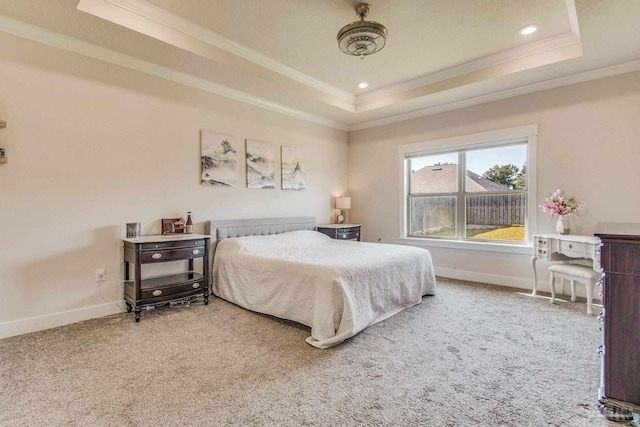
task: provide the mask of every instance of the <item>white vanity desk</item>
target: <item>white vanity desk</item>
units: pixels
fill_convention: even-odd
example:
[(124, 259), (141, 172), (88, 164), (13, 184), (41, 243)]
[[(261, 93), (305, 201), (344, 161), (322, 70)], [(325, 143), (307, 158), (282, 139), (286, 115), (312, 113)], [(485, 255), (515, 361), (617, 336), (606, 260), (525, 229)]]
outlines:
[(596, 272), (601, 272), (600, 259), (600, 240), (595, 236), (575, 235), (545, 234), (537, 234), (533, 236), (534, 246), (534, 254), (532, 258), (532, 265), (534, 277), (533, 291), (531, 295), (536, 295), (537, 291), (537, 281), (536, 262), (538, 259), (546, 261), (575, 261), (580, 259), (591, 260), (593, 268)]

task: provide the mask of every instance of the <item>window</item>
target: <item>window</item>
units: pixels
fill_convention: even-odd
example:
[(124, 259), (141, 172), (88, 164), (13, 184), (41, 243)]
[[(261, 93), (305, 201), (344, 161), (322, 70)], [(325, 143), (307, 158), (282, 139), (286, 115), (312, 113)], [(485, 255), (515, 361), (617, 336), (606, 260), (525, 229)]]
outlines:
[(523, 245), (528, 243), (530, 234), (528, 219), (531, 207), (528, 194), (531, 190), (532, 174), (531, 160), (535, 151), (535, 126), (409, 145), (400, 148), (403, 165), (403, 238), (451, 240)]

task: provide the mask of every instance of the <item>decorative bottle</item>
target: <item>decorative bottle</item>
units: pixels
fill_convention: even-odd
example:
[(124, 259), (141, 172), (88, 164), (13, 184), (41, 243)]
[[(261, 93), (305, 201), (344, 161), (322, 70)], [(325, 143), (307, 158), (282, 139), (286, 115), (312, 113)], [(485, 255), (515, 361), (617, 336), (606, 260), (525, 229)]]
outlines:
[(193, 224), (191, 216), (191, 212), (188, 212), (188, 214), (186, 222), (186, 230), (185, 230), (187, 234), (192, 234), (193, 232)]

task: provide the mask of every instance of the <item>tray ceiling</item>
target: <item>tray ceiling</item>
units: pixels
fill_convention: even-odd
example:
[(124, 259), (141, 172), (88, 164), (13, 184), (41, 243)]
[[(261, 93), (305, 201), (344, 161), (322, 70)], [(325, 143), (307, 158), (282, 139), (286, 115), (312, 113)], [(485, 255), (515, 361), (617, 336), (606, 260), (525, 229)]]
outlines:
[[(639, 0), (538, 0), (534, 2), (522, 0), (408, 0), (400, 2), (370, 0), (371, 11), (366, 19), (383, 23), (390, 33), (384, 50), (362, 59), (341, 53), (335, 37), (340, 27), (358, 19), (353, 8), (358, 1), (336, 0), (214, 0), (60, 0), (54, 3), (37, 0), (4, 0), (0, 5), (0, 30), (102, 59), (235, 99), (341, 129), (362, 128), (614, 74), (640, 69), (640, 30), (635, 18), (640, 15)], [(540, 30), (526, 37), (519, 34), (520, 27), (534, 23)], [(365, 90), (357, 87), (361, 81), (370, 84)]]

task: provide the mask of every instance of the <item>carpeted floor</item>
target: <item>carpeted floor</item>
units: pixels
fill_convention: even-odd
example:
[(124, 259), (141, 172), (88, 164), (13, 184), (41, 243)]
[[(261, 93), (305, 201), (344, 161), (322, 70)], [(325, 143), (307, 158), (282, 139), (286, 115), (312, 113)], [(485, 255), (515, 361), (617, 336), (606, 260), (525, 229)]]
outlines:
[(199, 426), (238, 425), (257, 426), (608, 426), (596, 409), (600, 359), (596, 351), (601, 341), (595, 316), (587, 316), (584, 303), (561, 302), (552, 306), (546, 297), (531, 298), (525, 291), (439, 278), (437, 295), (370, 328), (337, 347), (321, 350), (304, 343), (309, 331), (305, 327), (251, 312), (214, 298), (208, 307), (197, 303), (185, 308), (168, 308), (143, 313), (142, 322), (135, 324), (130, 314), (121, 322), (110, 323), (105, 319), (97, 319), (0, 341), (0, 426)]

